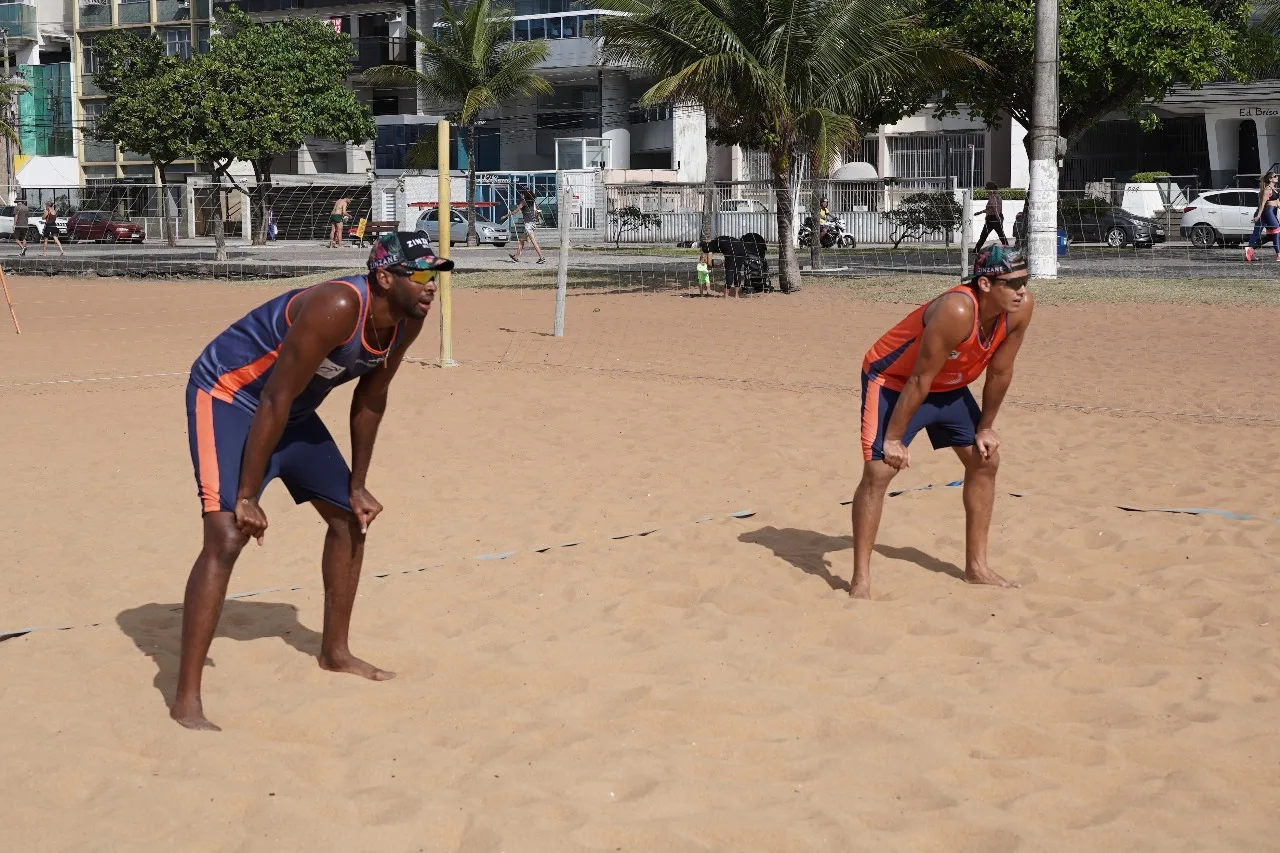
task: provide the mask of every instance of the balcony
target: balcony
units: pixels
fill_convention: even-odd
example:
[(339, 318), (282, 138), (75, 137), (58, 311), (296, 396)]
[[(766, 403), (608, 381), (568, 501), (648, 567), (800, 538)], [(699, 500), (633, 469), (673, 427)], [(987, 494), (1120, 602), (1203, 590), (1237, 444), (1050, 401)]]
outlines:
[(81, 76), (81, 94), (86, 97), (103, 96), (104, 92), (98, 87), (94, 81), (93, 75), (87, 74)]
[(191, 18), (191, 0), (156, 0), (156, 23), (177, 22), (189, 22)]
[(0, 27), (7, 29), (9, 37), (36, 40), (38, 37), (36, 21), (36, 6), (23, 3), (2, 3), (0, 7)]
[(82, 29), (97, 28), (109, 28), (111, 24), (111, 6), (106, 3), (91, 3), (81, 0), (79, 24)]
[(115, 162), (115, 143), (108, 141), (97, 141), (85, 135), (83, 139), (83, 158), (86, 163), (99, 162)]
[(358, 53), (354, 64), (358, 73), (382, 65), (395, 65), (412, 66), (414, 62), (412, 40), (403, 38), (371, 37), (358, 37), (353, 39)]
[(150, 3), (145, 0), (123, 0), (118, 4), (117, 15), (117, 23), (121, 25), (150, 23)]

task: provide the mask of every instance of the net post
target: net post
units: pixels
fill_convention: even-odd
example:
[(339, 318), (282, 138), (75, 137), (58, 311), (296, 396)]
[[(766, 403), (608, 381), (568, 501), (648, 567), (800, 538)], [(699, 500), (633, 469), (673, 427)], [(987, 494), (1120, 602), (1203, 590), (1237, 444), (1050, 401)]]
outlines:
[[(451, 224), (452, 220), (450, 154), (450, 127), (448, 121), (442, 120), (437, 124), (438, 148), (438, 193), (437, 218), (439, 237), (438, 256), (447, 259), (451, 254)], [(452, 353), (451, 278), (451, 272), (442, 271), (437, 276), (440, 307), (440, 364), (442, 368), (456, 366)]]
[(973, 188), (961, 189), (960, 207), (962, 219), (959, 236), (960, 244), (960, 277), (963, 278), (969, 274), (969, 243), (973, 216), (969, 206), (973, 196)]
[(557, 202), (557, 220), (559, 235), (559, 241), (555, 311), (553, 333), (555, 337), (563, 337), (564, 327), (567, 286), (567, 277), (569, 253), (569, 225), (568, 218), (573, 210), (566, 178), (563, 171), (558, 171), (557, 176), (558, 197)]

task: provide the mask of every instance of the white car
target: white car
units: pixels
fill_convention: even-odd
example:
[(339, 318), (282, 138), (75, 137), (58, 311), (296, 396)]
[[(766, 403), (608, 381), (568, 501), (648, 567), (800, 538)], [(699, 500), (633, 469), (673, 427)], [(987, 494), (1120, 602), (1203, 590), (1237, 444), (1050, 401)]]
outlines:
[[(0, 207), (0, 237), (14, 239), (14, 205)], [(43, 209), (30, 211), (28, 219), (28, 240), (39, 240), (40, 229), (42, 225), (41, 217)], [(60, 237), (65, 239), (67, 235), (67, 216), (58, 216), (55, 221)]]
[(1185, 207), (1179, 229), (1182, 236), (1189, 238), (1194, 246), (1202, 248), (1210, 247), (1218, 243), (1233, 244), (1241, 242), (1251, 235), (1254, 225), (1252, 218), (1259, 201), (1259, 190), (1241, 189), (1223, 189), (1203, 193)]
[[(477, 215), (476, 228), (480, 243), (503, 247), (512, 239), (508, 225), (504, 223), (495, 223)], [(425, 234), (434, 243), (439, 244), (438, 212), (436, 208), (429, 208), (420, 215), (414, 227), (415, 231)], [(452, 210), (452, 220), (450, 226), (450, 245), (467, 242), (467, 220), (465, 210), (456, 209)]]

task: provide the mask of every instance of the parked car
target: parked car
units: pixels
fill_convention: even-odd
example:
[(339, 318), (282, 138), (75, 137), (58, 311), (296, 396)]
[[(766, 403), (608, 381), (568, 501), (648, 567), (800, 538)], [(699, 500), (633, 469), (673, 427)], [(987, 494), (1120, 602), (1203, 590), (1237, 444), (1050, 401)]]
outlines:
[[(14, 205), (0, 207), (0, 237), (14, 239)], [(28, 240), (40, 240), (40, 225), (43, 208), (29, 210)], [(65, 238), (68, 232), (67, 227), (68, 218), (60, 215), (55, 221), (60, 237)]]
[[(506, 223), (496, 223), (477, 215), (476, 228), (480, 243), (504, 247), (511, 239), (509, 227)], [(426, 235), (434, 243), (439, 244), (438, 208), (431, 208), (424, 211), (418, 218), (413, 230)], [(450, 229), (450, 245), (465, 243), (467, 232), (467, 219), (465, 210), (453, 208)]]
[(118, 217), (107, 211), (79, 211), (68, 218), (66, 234), (69, 241), (105, 241), (111, 243), (123, 241), (143, 243), (145, 239), (145, 231), (143, 227), (126, 219)]
[(726, 198), (720, 200), (720, 211), (726, 213), (770, 213), (769, 209), (759, 201), (741, 198)]
[(1257, 190), (1228, 189), (1203, 193), (1184, 208), (1179, 230), (1181, 235), (1190, 239), (1194, 246), (1204, 248), (1220, 243), (1229, 245), (1241, 242), (1250, 235), (1254, 226), (1252, 218), (1259, 202), (1259, 194)]
[[(1133, 214), (1102, 199), (1073, 197), (1059, 197), (1058, 227), (1065, 228), (1068, 242), (1102, 243), (1117, 248), (1130, 244), (1149, 247), (1166, 241), (1165, 228), (1155, 220)], [(1023, 239), (1023, 215), (1021, 211), (1015, 219), (1013, 237), (1020, 243)]]

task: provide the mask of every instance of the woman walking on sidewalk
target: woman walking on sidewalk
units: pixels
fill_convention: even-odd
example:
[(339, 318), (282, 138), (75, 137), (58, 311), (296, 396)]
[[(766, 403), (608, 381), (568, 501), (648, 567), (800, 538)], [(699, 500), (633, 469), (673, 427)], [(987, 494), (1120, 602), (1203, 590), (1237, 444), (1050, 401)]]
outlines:
[(1260, 180), (1259, 201), (1258, 208), (1252, 218), (1255, 224), (1252, 234), (1245, 250), (1246, 261), (1250, 262), (1254, 261), (1254, 251), (1265, 228), (1267, 235), (1272, 237), (1277, 259), (1280, 263), (1280, 221), (1277, 217), (1277, 208), (1280, 204), (1276, 191), (1278, 177), (1276, 172), (1268, 171)]
[(520, 201), (516, 208), (510, 211), (504, 221), (509, 220), (518, 212), (521, 216), (521, 222), (522, 228), (519, 239), (519, 246), (516, 252), (509, 255), (512, 262), (518, 263), (527, 239), (539, 257), (536, 263), (541, 264), (545, 263), (545, 258), (535, 236), (535, 232), (538, 224), (539, 214), (534, 193), (526, 188), (522, 188), (519, 192)]
[(42, 236), (42, 252), (41, 257), (45, 257), (47, 253), (47, 245), (51, 238), (57, 246), (61, 255), (65, 255), (65, 251), (60, 243), (58, 230), (56, 222), (57, 216), (53, 202), (47, 202), (44, 209)]

